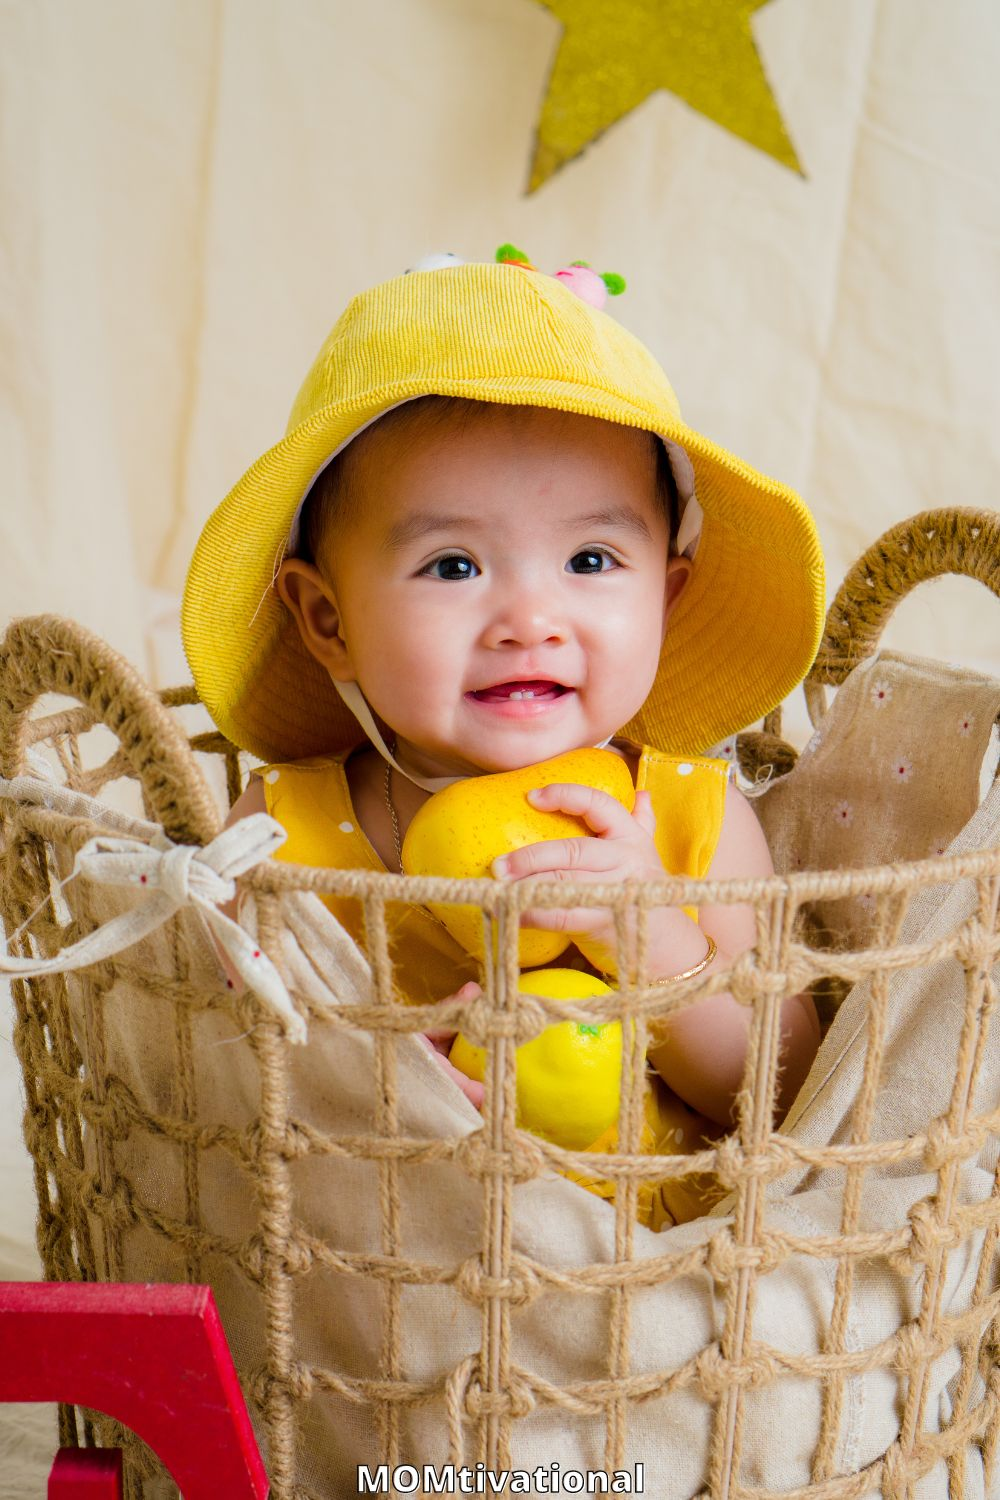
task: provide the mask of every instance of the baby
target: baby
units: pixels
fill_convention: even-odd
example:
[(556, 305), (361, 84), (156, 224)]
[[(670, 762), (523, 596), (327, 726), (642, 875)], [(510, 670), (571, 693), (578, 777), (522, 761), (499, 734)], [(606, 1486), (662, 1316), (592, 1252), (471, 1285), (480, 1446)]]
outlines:
[[(184, 639), (197, 686), (220, 729), (270, 764), (249, 785), (230, 817), (267, 810), (289, 834), (279, 857), (304, 864), (399, 871), (402, 835), (427, 796), (454, 779), (521, 768), (580, 747), (605, 746), (626, 761), (637, 789), (633, 813), (607, 793), (574, 784), (549, 785), (530, 794), (534, 807), (579, 816), (590, 836), (535, 843), (496, 861), (495, 876), (605, 883), (677, 875), (757, 878), (773, 869), (755, 813), (728, 778), (728, 764), (700, 753), (772, 708), (809, 668), (823, 619), (822, 563), (812, 522), (798, 498), (685, 426), (666, 378), (646, 350), (613, 320), (553, 278), (519, 265), (452, 263), (392, 280), (356, 298), (331, 333), (296, 401), (286, 438), (257, 462), (208, 522), (193, 561), (184, 601)], [(649, 1059), (674, 1096), (718, 1127), (728, 1126), (742, 1075), (751, 1016), (728, 994), (713, 995), (662, 1025)], [(757, 938), (750, 906), (712, 905), (693, 914), (662, 907), (649, 912), (647, 983), (729, 964)], [(421, 1002), (476, 994), (477, 967), (426, 909), (398, 906), (389, 938), (398, 981), (408, 998)], [(819, 1042), (816, 1014), (806, 995), (784, 1001), (781, 1108), (796, 1095)], [(613, 972), (617, 940), (607, 909), (529, 910), (524, 925), (586, 935), (588, 952)], [(483, 1090), (446, 1061), (450, 1034), (431, 1034), (436, 1056), (477, 1106)], [(329, 898), (340, 921), (363, 941), (358, 902)]]

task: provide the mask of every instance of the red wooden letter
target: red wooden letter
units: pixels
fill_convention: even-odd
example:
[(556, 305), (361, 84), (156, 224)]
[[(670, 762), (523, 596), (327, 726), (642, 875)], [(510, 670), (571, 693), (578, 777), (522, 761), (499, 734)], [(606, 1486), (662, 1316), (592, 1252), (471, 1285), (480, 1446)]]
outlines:
[[(211, 1291), (205, 1286), (60, 1283), (0, 1283), (0, 1401), (71, 1403), (102, 1411), (136, 1432), (162, 1460), (187, 1500), (264, 1500), (269, 1490), (267, 1479)], [(60, 1493), (103, 1500), (119, 1493), (112, 1489), (81, 1490), (82, 1477), (56, 1465), (57, 1482), (72, 1477), (76, 1487)]]
[(59, 1451), (51, 1470), (48, 1483), (48, 1500), (122, 1500), (122, 1457), (120, 1449), (78, 1449), (66, 1448)]

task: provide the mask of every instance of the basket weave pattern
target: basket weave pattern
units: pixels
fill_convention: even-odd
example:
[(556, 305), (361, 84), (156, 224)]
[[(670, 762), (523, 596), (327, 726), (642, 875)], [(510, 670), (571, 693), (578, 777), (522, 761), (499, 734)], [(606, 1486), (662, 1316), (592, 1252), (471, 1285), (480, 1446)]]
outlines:
[[(135, 1237), (150, 1247), (151, 1275), (248, 1283), (260, 1297), (260, 1328), (236, 1352), (277, 1500), (305, 1500), (318, 1492), (302, 1478), (302, 1438), (311, 1404), (329, 1398), (374, 1416), (372, 1463), (422, 1462), (407, 1449), (406, 1416), (418, 1406), (434, 1412), (451, 1462), (516, 1465), (518, 1425), (541, 1407), (602, 1428), (605, 1468), (624, 1467), (630, 1413), (688, 1390), (712, 1409), (703, 1494), (715, 1500), (850, 1500), (875, 1492), (903, 1500), (922, 1476), (944, 1463), (952, 1495), (963, 1495), (969, 1453), (978, 1446), (990, 1471), (1000, 1431), (1000, 1293), (995, 1272), (1000, 1222), (1000, 1179), (980, 1201), (963, 1201), (959, 1180), (1000, 1129), (1000, 1094), (987, 1062), (1000, 952), (1000, 849), (894, 867), (726, 883), (667, 880), (656, 886), (581, 889), (413, 879), (262, 864), (241, 879), (255, 901), (259, 945), (274, 958), (308, 1024), (372, 1037), (373, 1085), (369, 1117), (350, 1133), (329, 1132), (296, 1110), (291, 1047), (280, 1019), (251, 992), (238, 995), (193, 955), (193, 916), (181, 910), (152, 941), (74, 973), (15, 980), (16, 1044), (26, 1083), (25, 1136), (35, 1164), (41, 1256), (48, 1279), (133, 1279)], [(205, 845), (218, 833), (219, 813), (198, 761), (215, 758), (231, 799), (240, 787), (240, 757), (219, 735), (185, 733), (182, 691), (158, 700), (107, 648), (50, 617), (13, 626), (0, 659), (0, 773), (26, 775), (28, 749), (46, 746), (65, 787), (97, 798), (114, 781), (139, 787), (147, 815), (176, 842)], [(510, 1228), (520, 1186), (556, 1168), (592, 1169), (595, 1161), (524, 1134), (515, 1126), (514, 1046), (565, 1018), (628, 1020), (619, 1151), (600, 1159), (600, 1174), (617, 1182), (611, 1257), (559, 1266), (517, 1250)], [(650, 1028), (679, 1005), (725, 989), (750, 1009), (750, 1047), (734, 1133), (691, 1158), (638, 1155), (644, 1060)], [(811, 1146), (772, 1129), (782, 997), (829, 980), (870, 984), (863, 1072), (847, 1143)], [(84, 807), (77, 814), (1, 796), (3, 914), (12, 953), (55, 956), (107, 917), (83, 879), (66, 880), (78, 852), (100, 829)], [(936, 1061), (952, 1081), (947, 1108), (901, 1139), (876, 1139), (871, 1124), (885, 1077), (885, 1034), (899, 978), (943, 962), (961, 967), (965, 994), (955, 1054)], [(459, 1008), (403, 1006), (394, 987), (385, 915), (394, 901), (479, 903), (499, 942), (481, 1002)], [(633, 980), (619, 994), (565, 1007), (517, 996), (517, 915), (528, 903), (612, 906)], [(408, 1135), (397, 1066), (404, 1034), (459, 1021), (465, 1034), (488, 1049), (482, 1128), (438, 1139)], [(317, 1006), (282, 962), (282, 904), (291, 892), (354, 894), (364, 907), (371, 985), (367, 1001)], [(655, 990), (641, 985), (643, 923), (654, 905), (752, 902), (758, 943), (727, 972)], [(296, 1339), (295, 1307), (302, 1285), (321, 1270), (364, 1288), (378, 1299), (381, 1336), (367, 1367), (353, 1371), (317, 1365)], [(793, 1378), (818, 1388), (822, 1415), (807, 1482), (780, 1491), (757, 1484), (745, 1413), (758, 1392)], [(605, 1309), (605, 1370), (560, 1384), (518, 1357), (517, 1316), (555, 1292)], [(436, 1262), (407, 1254), (406, 1173), (434, 1163), (477, 1182), (480, 1208), (474, 1253)], [(629, 1352), (640, 1295), (695, 1274), (711, 1278), (722, 1314), (716, 1337), (677, 1364), (666, 1336), (660, 1369), (634, 1371)], [(306, 1162), (365, 1165), (377, 1187), (377, 1237), (360, 1251), (320, 1240), (298, 1216), (294, 1173)], [(731, 1195), (715, 1228), (687, 1247), (637, 1256), (635, 1202), (641, 1180), (712, 1171)], [(109, 1053), (104, 1010), (113, 984), (144, 986), (169, 1018), (174, 1060), (171, 1086), (152, 1099)], [(428, 1379), (407, 1369), (400, 1329), (408, 1289), (429, 1287), (476, 1311), (481, 1337), (452, 1368)], [(755, 1318), (763, 1282), (803, 1258), (830, 1269), (833, 1307), (815, 1352), (794, 1352)], [(897, 1381), (898, 1434), (880, 1455), (851, 1472), (838, 1472), (837, 1447), (849, 1382), (877, 1368)], [(196, 1083), (200, 1027), (210, 1017), (255, 1082), (243, 1119), (215, 1114)], [(880, 1262), (910, 1291), (894, 1331), (873, 1346), (852, 1347), (847, 1321), (859, 1269)], [(874, 898), (873, 941), (860, 952), (815, 951), (800, 940), (802, 907), (865, 893)], [(837, 1231), (818, 1237), (774, 1226), (768, 1204), (801, 1174), (837, 1184)], [(968, 916), (942, 938), (901, 940), (909, 904), (921, 891), (964, 880), (973, 894)], [(931, 1172), (932, 1184), (899, 1224), (871, 1230), (863, 1207), (880, 1173)], [(221, 1152), (246, 1186), (246, 1233), (221, 1232), (204, 1194), (201, 1169)], [(123, 1144), (171, 1156), (183, 1191), (159, 1197), (121, 1165)], [(957, 1359), (949, 1421), (933, 1419), (927, 1401), (934, 1362), (950, 1352)], [(944, 1304), (950, 1264), (971, 1255), (970, 1295), (959, 1313)], [(134, 1496), (153, 1469), (141, 1444), (126, 1434)], [(111, 754), (91, 766), (94, 725), (116, 737)], [(74, 698), (76, 706), (33, 717), (46, 692)], [(74, 1413), (63, 1412), (63, 1441), (78, 1435)]]

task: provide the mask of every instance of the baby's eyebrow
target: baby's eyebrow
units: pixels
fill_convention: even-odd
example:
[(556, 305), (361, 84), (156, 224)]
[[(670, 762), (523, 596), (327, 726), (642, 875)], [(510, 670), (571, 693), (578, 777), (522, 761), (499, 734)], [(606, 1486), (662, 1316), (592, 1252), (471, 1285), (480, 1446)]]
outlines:
[[(454, 515), (436, 512), (417, 511), (396, 522), (387, 532), (382, 544), (384, 550), (394, 551), (437, 531), (473, 530), (482, 529), (483, 521), (467, 513)], [(598, 526), (630, 531), (648, 540), (652, 534), (644, 518), (629, 506), (615, 505), (591, 512), (564, 518), (559, 524), (562, 530), (577, 530)]]
[(629, 506), (617, 505), (583, 515), (570, 517), (563, 521), (562, 525), (564, 529), (588, 528), (592, 526), (607, 527), (631, 531), (646, 539), (651, 539), (652, 535), (649, 527), (643, 517)]
[(391, 551), (397, 550), (429, 534), (440, 531), (453, 531), (460, 528), (467, 530), (479, 528), (483, 524), (474, 517), (467, 514), (454, 515), (436, 512), (417, 511), (396, 522), (385, 535), (382, 545), (384, 550)]

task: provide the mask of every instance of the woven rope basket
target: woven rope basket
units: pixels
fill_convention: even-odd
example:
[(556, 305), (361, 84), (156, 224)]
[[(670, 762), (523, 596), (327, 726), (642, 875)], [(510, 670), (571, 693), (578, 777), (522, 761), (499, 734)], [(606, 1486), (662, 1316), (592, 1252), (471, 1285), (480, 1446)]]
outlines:
[[(15, 1041), (26, 1089), (25, 1136), (36, 1167), (39, 1246), (47, 1279), (209, 1281), (215, 1290), (278, 1500), (356, 1494), (358, 1465), (386, 1465), (390, 1493), (415, 1493), (407, 1466), (481, 1464), (495, 1472), (549, 1466), (546, 1493), (574, 1470), (641, 1477), (646, 1495), (757, 1500), (998, 1495), (993, 1464), (1000, 1425), (997, 1130), (1000, 1125), (1000, 1061), (996, 1033), (1000, 813), (987, 801), (943, 856), (848, 870), (785, 871), (769, 880), (577, 889), (417, 879), (258, 862), (240, 877), (242, 925), (273, 963), (295, 1010), (229, 986), (206, 935), (193, 874), (247, 775), (241, 755), (214, 731), (200, 729), (193, 692), (152, 693), (110, 649), (71, 624), (49, 616), (13, 624), (0, 651), (0, 795), (3, 918), (10, 949), (40, 971), (14, 979)], [(758, 943), (727, 972), (658, 990), (637, 984), (568, 1009), (517, 994), (516, 921), (527, 903), (613, 906), (622, 934), (639, 931), (621, 972), (641, 973), (643, 923), (657, 904), (753, 903)], [(678, 1007), (725, 988), (749, 1008), (751, 1041), (734, 1132), (691, 1157), (640, 1155), (642, 1078), (649, 1027)], [(595, 1166), (515, 1127), (514, 1046), (565, 1017), (628, 1022), (618, 1149), (596, 1160), (616, 1199), (602, 1203), (562, 1175)], [(838, 594), (806, 695), (820, 724), (823, 692), (873, 656), (884, 619), (913, 584), (949, 571), (969, 574), (1000, 594), (1000, 524), (994, 514), (941, 510), (894, 529), (861, 559)], [(458, 1021), (458, 1008), (403, 1005), (393, 983), (390, 932), (399, 902), (476, 902), (497, 938), (481, 1001), (460, 1011), (464, 1031), (487, 1048), (486, 1094), (481, 1117), (456, 1092), (412, 1034)], [(804, 1093), (780, 1132), (773, 1129), (781, 998), (810, 987), (842, 999)], [(711, 1217), (654, 1235), (635, 1222), (641, 1183), (713, 1172), (726, 1195)], [(132, 1497), (173, 1493), (142, 1444), (97, 1414), (62, 1411), (62, 1441), (123, 1442)], [(799, 770), (775, 717), (738, 747), (743, 770), (791, 785)], [(151, 910), (162, 913), (145, 936), (67, 969), (67, 950)], [(865, 942), (838, 943), (828, 918), (820, 944), (809, 913), (865, 900)], [(362, 956), (315, 897), (331, 891), (355, 897), (363, 909), (367, 952)], [(87, 873), (72, 873), (85, 846), (100, 856)], [(128, 878), (100, 874), (116, 851)], [(936, 736), (935, 703), (927, 697), (926, 737)]]

